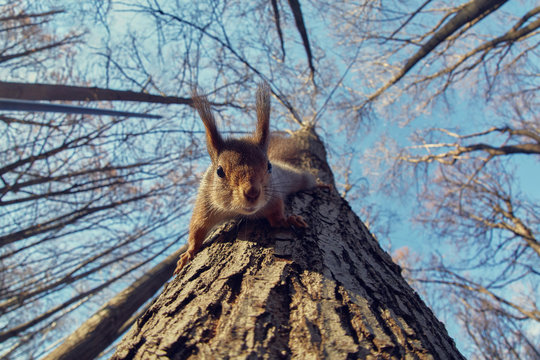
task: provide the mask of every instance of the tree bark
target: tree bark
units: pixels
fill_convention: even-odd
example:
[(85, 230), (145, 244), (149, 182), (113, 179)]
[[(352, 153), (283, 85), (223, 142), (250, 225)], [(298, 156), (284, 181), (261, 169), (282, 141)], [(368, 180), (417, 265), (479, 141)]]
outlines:
[[(442, 324), (400, 275), (400, 269), (383, 250), (344, 200), (333, 190), (318, 189), (302, 192), (291, 197), (287, 211), (303, 216), (309, 225), (307, 229), (271, 229), (265, 220), (228, 223), (211, 237), (214, 241), (193, 259), (174, 280), (167, 284), (158, 299), (134, 325), (118, 346), (112, 359), (200, 358), (205, 359), (277, 359), (282, 358), (319, 359), (463, 359)], [(327, 164), (324, 147), (313, 131), (306, 129), (294, 135), (307, 151), (302, 154), (304, 166), (319, 170), (318, 176), (325, 182), (334, 183)]]

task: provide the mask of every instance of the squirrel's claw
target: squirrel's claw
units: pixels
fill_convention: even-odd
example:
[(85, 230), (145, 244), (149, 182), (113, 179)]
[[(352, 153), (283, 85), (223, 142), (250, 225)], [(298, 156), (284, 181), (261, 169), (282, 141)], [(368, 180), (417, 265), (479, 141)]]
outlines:
[(287, 218), (287, 223), (292, 226), (299, 228), (306, 228), (309, 226), (308, 225), (305, 221), (302, 216), (298, 215), (292, 215)]
[(177, 262), (177, 264), (176, 268), (174, 272), (174, 275), (178, 275), (178, 274), (188, 261), (192, 260), (194, 256), (193, 252), (192, 252), (188, 250), (183, 254), (182, 254)]

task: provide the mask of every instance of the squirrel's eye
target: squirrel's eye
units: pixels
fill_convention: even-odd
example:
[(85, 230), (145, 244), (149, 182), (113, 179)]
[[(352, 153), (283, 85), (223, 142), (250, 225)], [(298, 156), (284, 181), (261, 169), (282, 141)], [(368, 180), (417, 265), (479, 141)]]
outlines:
[(224, 178), (225, 177), (225, 173), (222, 167), (220, 166), (218, 166), (217, 170), (217, 174), (220, 178)]
[(268, 160), (268, 172), (271, 173), (272, 171), (272, 165)]

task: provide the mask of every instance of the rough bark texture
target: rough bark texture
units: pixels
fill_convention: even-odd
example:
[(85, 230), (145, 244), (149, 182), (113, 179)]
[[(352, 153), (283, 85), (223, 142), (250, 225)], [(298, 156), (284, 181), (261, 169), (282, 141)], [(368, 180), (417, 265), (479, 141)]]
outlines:
[[(213, 359), (426, 359), (463, 359), (444, 327), (400, 275), (400, 269), (380, 247), (346, 202), (336, 192), (319, 189), (297, 194), (290, 199), (287, 210), (303, 216), (310, 227), (294, 231), (290, 229), (271, 229), (265, 220), (230, 223), (214, 233), (213, 242), (199, 253), (165, 289), (149, 309), (134, 325), (119, 345), (112, 359), (183, 359), (190, 358)], [(322, 170), (319, 175), (323, 181), (332, 182), (332, 176), (327, 165), (323, 146), (310, 131), (303, 131), (295, 136), (312, 152), (305, 154), (305, 165)]]

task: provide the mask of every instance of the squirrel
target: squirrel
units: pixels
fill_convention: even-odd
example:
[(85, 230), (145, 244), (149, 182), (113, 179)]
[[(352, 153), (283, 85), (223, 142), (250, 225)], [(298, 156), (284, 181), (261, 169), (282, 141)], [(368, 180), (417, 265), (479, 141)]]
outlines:
[(293, 139), (272, 133), (269, 129), (270, 115), (270, 88), (265, 82), (258, 86), (256, 97), (257, 124), (254, 133), (250, 137), (224, 139), (219, 132), (208, 101), (193, 89), (193, 101), (205, 127), (207, 147), (211, 160), (211, 164), (204, 174), (199, 188), (189, 228), (188, 250), (180, 256), (174, 274), (177, 275), (187, 262), (191, 260), (199, 250), (205, 238), (212, 228), (221, 222), (241, 216), (247, 218), (266, 218), (272, 227), (281, 227), (292, 226), (300, 228), (309, 227), (300, 215), (285, 215), (284, 200), (288, 195), (299, 191), (317, 187), (330, 187), (325, 184), (319, 184), (313, 175), (292, 165), (291, 160), (298, 156), (298, 150)]

